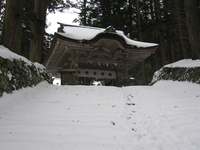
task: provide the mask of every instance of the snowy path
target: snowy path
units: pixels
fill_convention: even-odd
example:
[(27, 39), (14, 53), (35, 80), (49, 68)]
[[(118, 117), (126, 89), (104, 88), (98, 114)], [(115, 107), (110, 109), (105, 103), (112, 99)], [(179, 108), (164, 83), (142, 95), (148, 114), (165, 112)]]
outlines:
[(76, 86), (55, 86), (43, 83), (33, 88), (28, 88), (18, 91), (11, 95), (5, 94), (0, 100), (0, 150), (55, 150), (119, 150), (200, 150), (200, 85), (186, 83), (168, 82), (160, 82), (153, 87), (140, 86), (121, 88), (112, 87)]

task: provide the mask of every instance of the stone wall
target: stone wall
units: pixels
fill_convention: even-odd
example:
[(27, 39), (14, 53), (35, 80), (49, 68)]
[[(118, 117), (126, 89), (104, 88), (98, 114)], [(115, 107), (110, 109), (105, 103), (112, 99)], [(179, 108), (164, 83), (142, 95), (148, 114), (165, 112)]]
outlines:
[(161, 69), (154, 73), (153, 79), (151, 84), (153, 84), (158, 81), (161, 80), (165, 80), (182, 81), (186, 81), (195, 83), (200, 84), (200, 67), (165, 67), (161, 68)]
[(12, 91), (17, 90), (24, 87), (31, 86), (35, 85), (42, 81), (46, 80), (47, 82), (52, 83), (52, 78), (50, 74), (48, 74), (44, 66), (41, 65), (37, 63), (32, 63), (29, 61), (28, 63), (25, 61), (21, 59), (12, 59), (0, 57), (0, 97), (2, 96), (4, 92), (8, 93), (12, 93)]

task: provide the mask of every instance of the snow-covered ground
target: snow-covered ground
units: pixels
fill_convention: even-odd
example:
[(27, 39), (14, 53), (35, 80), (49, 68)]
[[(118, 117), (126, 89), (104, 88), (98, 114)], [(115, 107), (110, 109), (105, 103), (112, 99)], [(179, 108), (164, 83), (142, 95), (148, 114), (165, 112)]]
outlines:
[(163, 66), (165, 67), (176, 68), (174, 67), (183, 68), (181, 67), (186, 68), (200, 67), (200, 59), (193, 60), (191, 59), (184, 59), (179, 61)]
[(51, 85), (45, 82), (41, 83), (35, 87), (31, 88), (27, 88), (17, 91), (10, 95), (5, 93), (0, 100), (0, 150), (101, 150), (179, 150), (200, 150), (200, 85), (183, 82), (161, 81), (152, 86), (136, 86), (120, 88), (115, 87), (93, 86), (59, 86)]

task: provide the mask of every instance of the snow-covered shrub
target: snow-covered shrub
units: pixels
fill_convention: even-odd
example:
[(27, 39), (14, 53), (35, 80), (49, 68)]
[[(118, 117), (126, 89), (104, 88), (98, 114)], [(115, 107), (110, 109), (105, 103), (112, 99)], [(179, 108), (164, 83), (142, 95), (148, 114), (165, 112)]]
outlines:
[(10, 93), (14, 90), (17, 90), (23, 87), (32, 86), (37, 84), (42, 81), (46, 80), (47, 82), (51, 83), (52, 81), (51, 75), (49, 74), (48, 73), (46, 69), (43, 65), (37, 63), (33, 63), (28, 60), (25, 58), (14, 53), (10, 51), (4, 47), (0, 45), (0, 96), (2, 96), (3, 92)]
[(195, 83), (200, 84), (200, 60), (195, 60), (185, 59), (187, 60), (183, 60), (170, 64), (167, 65), (162, 68), (154, 73), (153, 79), (151, 83), (152, 84), (160, 80), (165, 80), (182, 81), (187, 81)]

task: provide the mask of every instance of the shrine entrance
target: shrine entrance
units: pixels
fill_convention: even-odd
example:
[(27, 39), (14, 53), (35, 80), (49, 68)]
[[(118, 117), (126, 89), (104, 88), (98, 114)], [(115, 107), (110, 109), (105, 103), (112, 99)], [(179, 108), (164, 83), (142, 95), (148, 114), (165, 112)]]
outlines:
[(116, 77), (116, 72), (114, 71), (97, 70), (87, 69), (78, 69), (78, 71), (75, 69), (66, 69), (61, 71), (61, 84), (64, 85), (68, 84), (71, 85), (90, 85), (95, 81), (102, 81), (100, 82), (104, 85), (115, 85)]
[(57, 33), (55, 33), (53, 43), (50, 51), (46, 59), (44, 64), (49, 71), (55, 76), (61, 76), (61, 84), (75, 85), (79, 84), (84, 85), (90, 85), (92, 81), (97, 80), (101, 81), (105, 85), (112, 85), (117, 86), (128, 85), (130, 77), (129, 72), (134, 66), (143, 61), (152, 54), (154, 53), (158, 46), (157, 44), (151, 43), (140, 42), (132, 40), (128, 38), (124, 35), (122, 31), (116, 30), (111, 26), (106, 29), (102, 28), (98, 28), (81, 26), (73, 26), (62, 24), (61, 23)]

